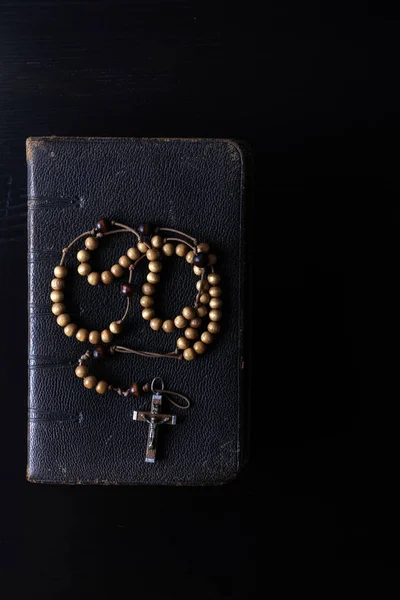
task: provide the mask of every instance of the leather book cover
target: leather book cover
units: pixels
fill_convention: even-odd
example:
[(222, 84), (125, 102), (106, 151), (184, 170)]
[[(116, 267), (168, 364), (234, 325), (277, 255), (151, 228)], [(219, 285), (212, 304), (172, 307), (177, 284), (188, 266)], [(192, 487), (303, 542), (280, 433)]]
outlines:
[[(30, 482), (68, 484), (217, 485), (231, 480), (239, 473), (246, 456), (246, 395), (244, 387), (243, 307), (245, 262), (244, 225), (246, 159), (241, 144), (227, 139), (160, 139), (35, 137), (27, 139), (28, 193), (29, 376), (27, 477)], [(162, 412), (173, 414), (173, 427), (160, 426), (157, 441), (157, 461), (146, 462), (150, 423), (134, 419), (150, 409), (151, 395), (121, 395), (111, 391), (101, 394), (86, 388), (75, 372), (80, 357), (94, 345), (65, 334), (52, 311), (51, 283), (64, 248), (81, 233), (93, 230), (100, 218), (137, 228), (143, 223), (185, 232), (199, 242), (208, 242), (217, 257), (216, 272), (220, 274), (223, 293), (221, 329), (208, 349), (193, 360), (170, 360), (164, 357), (116, 353), (90, 365), (91, 372), (99, 379), (128, 390), (134, 382), (149, 383), (158, 376), (167, 388), (190, 398), (190, 409), (183, 411), (163, 399)], [(89, 331), (101, 331), (122, 316), (127, 302), (120, 292), (120, 280), (108, 285), (89, 285), (86, 277), (78, 274), (77, 252), (86, 246), (82, 237), (66, 256), (65, 303), (72, 322)], [(139, 289), (115, 344), (157, 354), (172, 352), (182, 331), (153, 330), (142, 316), (141, 287), (146, 280), (147, 266), (144, 260), (133, 273), (132, 283)], [(155, 303), (161, 319), (174, 319), (185, 306), (191, 306), (197, 291), (193, 265), (176, 255), (162, 258), (162, 270)], [(92, 268), (101, 273), (119, 260), (135, 242), (132, 234), (106, 235), (93, 255)]]

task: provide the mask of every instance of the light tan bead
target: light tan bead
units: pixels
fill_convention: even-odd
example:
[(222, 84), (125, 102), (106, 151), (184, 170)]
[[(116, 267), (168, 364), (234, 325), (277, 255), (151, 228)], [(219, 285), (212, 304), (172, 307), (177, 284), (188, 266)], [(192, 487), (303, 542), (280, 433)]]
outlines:
[(97, 344), (100, 343), (101, 339), (101, 335), (99, 331), (94, 330), (89, 333), (89, 338), (88, 336), (89, 343), (93, 344)]
[(154, 305), (154, 299), (150, 296), (145, 296), (147, 295), (140, 297), (140, 305), (145, 308), (148, 308)]
[(54, 276), (57, 278), (63, 279), (64, 278), (67, 276), (68, 272), (67, 268), (64, 266), (59, 265), (54, 268)]
[(217, 260), (217, 256), (214, 254), (209, 254), (208, 257), (208, 261), (211, 266), (216, 264)]
[(104, 343), (109, 343), (113, 340), (113, 336), (112, 332), (108, 329), (104, 329), (101, 333), (101, 341)]
[(101, 278), (100, 273), (96, 272), (92, 272), (87, 276), (87, 280), (89, 284), (94, 286), (99, 284), (101, 280)]
[(85, 247), (89, 250), (94, 250), (98, 248), (99, 244), (99, 240), (91, 236), (87, 238), (86, 238), (84, 244), (85, 242)]
[(164, 332), (169, 333), (173, 332), (175, 328), (174, 321), (170, 319), (163, 322), (162, 328)]
[(58, 316), (57, 317), (57, 324), (62, 327), (64, 327), (70, 323), (71, 322), (71, 318), (69, 314), (65, 313), (63, 313)]
[(221, 327), (220, 323), (214, 321), (210, 321), (212, 322), (209, 322), (207, 328), (209, 333), (210, 332), (211, 334), (215, 334), (220, 332)]
[(206, 331), (202, 333), (201, 337), (201, 341), (206, 344), (210, 344), (213, 342), (214, 338), (212, 334), (208, 331)]
[(109, 330), (114, 334), (118, 334), (122, 331), (123, 327), (122, 323), (116, 322), (118, 321), (112, 321), (109, 326)]
[(181, 337), (179, 337), (177, 341), (177, 347), (182, 350), (184, 350), (190, 346), (190, 340), (183, 336)]
[(66, 311), (66, 307), (64, 303), (56, 303), (52, 305), (52, 313), (57, 316), (60, 315)]
[(151, 238), (151, 243), (154, 248), (160, 248), (163, 246), (164, 242), (164, 238), (160, 235), (156, 235)]
[(87, 262), (89, 259), (90, 261), (90, 252), (86, 250), (80, 250), (77, 254), (77, 260), (80, 262)]
[(176, 328), (181, 329), (187, 326), (187, 321), (182, 315), (178, 315), (174, 320), (174, 324)]
[(108, 389), (108, 384), (106, 381), (102, 380), (97, 383), (96, 388), (95, 388), (97, 393), (102, 395), (106, 393)]
[(142, 255), (138, 248), (136, 247), (132, 247), (127, 250), (127, 256), (133, 261), (134, 261), (138, 260), (141, 256)]
[(201, 275), (203, 271), (204, 270), (196, 265), (194, 266), (193, 267), (193, 271), (195, 275), (200, 276), (201, 276)]
[(76, 333), (78, 329), (78, 326), (74, 323), (70, 323), (64, 327), (64, 333), (69, 337), (75, 336)]
[(205, 280), (201, 280), (196, 283), (196, 288), (198, 291), (207, 292), (210, 286), (208, 282)]
[(154, 309), (150, 308), (144, 308), (144, 309), (142, 312), (142, 316), (144, 320), (149, 320), (149, 321), (154, 318), (155, 314), (155, 313)]
[(210, 296), (208, 292), (204, 293), (200, 296), (200, 302), (203, 304), (208, 304), (210, 300)]
[(55, 278), (51, 280), (51, 288), (56, 291), (63, 290), (65, 286), (65, 282), (63, 279)]
[(82, 276), (86, 276), (90, 274), (88, 273), (91, 273), (92, 268), (90, 264), (88, 263), (82, 263), (78, 265), (77, 269), (78, 273)]
[(222, 316), (222, 312), (221, 311), (216, 309), (212, 309), (209, 313), (209, 317), (211, 321), (217, 321), (221, 320)]
[(149, 271), (155, 273), (159, 273), (162, 269), (162, 263), (159, 261), (153, 261), (149, 262)]
[(86, 377), (89, 371), (88, 367), (85, 365), (78, 365), (75, 370), (75, 373), (78, 378), (82, 378)]
[(198, 244), (196, 249), (197, 253), (201, 253), (200, 252), (204, 253), (208, 253), (210, 249), (210, 247), (208, 243), (201, 243), (199, 244)]
[(194, 319), (196, 316), (196, 309), (192, 308), (194, 307), (187, 306), (183, 308), (182, 313), (183, 317), (184, 317), (189, 320)]
[(141, 288), (144, 295), (145, 294), (146, 296), (150, 296), (154, 294), (156, 290), (156, 288), (154, 284), (148, 283), (144, 283)]
[(159, 283), (161, 278), (159, 274), (158, 273), (154, 273), (150, 271), (147, 275), (147, 281), (150, 283), (155, 284)]
[(222, 307), (223, 303), (222, 299), (217, 297), (213, 297), (210, 301), (210, 308), (213, 309), (217, 309)]
[(82, 328), (78, 330), (76, 334), (76, 338), (81, 342), (85, 342), (88, 340), (89, 336), (89, 332), (87, 329), (83, 328)]
[(186, 244), (182, 243), (181, 243), (177, 245), (175, 251), (178, 256), (183, 257), (189, 252), (189, 248)]
[(197, 329), (201, 327), (202, 323), (202, 319), (198, 317), (196, 317), (190, 321), (190, 327)]
[(97, 384), (97, 378), (94, 376), (88, 376), (84, 378), (83, 383), (84, 387), (88, 389), (94, 389)]
[(142, 254), (146, 254), (146, 253), (149, 248), (149, 246), (144, 242), (138, 242), (137, 246), (139, 250)]
[(124, 268), (119, 264), (114, 264), (111, 268), (110, 270), (114, 277), (118, 278), (122, 276), (124, 273)]
[(221, 280), (221, 276), (219, 274), (215, 273), (210, 273), (207, 278), (209, 283), (212, 285), (217, 285), (219, 284)]
[(205, 317), (208, 313), (208, 308), (205, 306), (199, 306), (197, 310), (197, 315), (200, 317)]
[(152, 318), (150, 322), (150, 326), (154, 331), (158, 331), (162, 327), (163, 323), (163, 320), (160, 318)]
[(211, 286), (209, 290), (209, 293), (211, 297), (220, 297), (222, 294), (222, 289), (218, 286)]
[(111, 284), (114, 280), (114, 276), (113, 276), (112, 272), (107, 270), (108, 271), (103, 271), (101, 274), (101, 279), (104, 284), (107, 285)]
[(164, 245), (163, 244), (162, 251), (165, 256), (171, 256), (175, 254), (175, 248), (174, 244), (170, 243), (168, 243)]
[(155, 248), (152, 248), (148, 250), (147, 249), (146, 256), (149, 261), (156, 261), (158, 260), (160, 256), (160, 252)]
[(197, 338), (199, 335), (199, 333), (197, 329), (189, 327), (190, 328), (186, 328), (184, 333), (187, 338), (191, 340), (197, 339)]
[(189, 361), (195, 359), (197, 355), (193, 348), (192, 348), (188, 347), (190, 348), (185, 349), (183, 353), (183, 355), (184, 359)]
[(120, 266), (124, 268), (128, 268), (132, 263), (131, 259), (126, 255), (122, 255), (119, 259), (118, 262)]
[(207, 348), (207, 347), (205, 343), (201, 341), (197, 341), (193, 346), (193, 348), (197, 354), (203, 354), (206, 352)]
[(63, 291), (59, 291), (53, 290), (50, 295), (51, 300), (56, 303), (62, 302), (64, 299), (64, 293)]
[(194, 252), (193, 251), (189, 251), (186, 255), (186, 261), (190, 264), (192, 264), (194, 256)]

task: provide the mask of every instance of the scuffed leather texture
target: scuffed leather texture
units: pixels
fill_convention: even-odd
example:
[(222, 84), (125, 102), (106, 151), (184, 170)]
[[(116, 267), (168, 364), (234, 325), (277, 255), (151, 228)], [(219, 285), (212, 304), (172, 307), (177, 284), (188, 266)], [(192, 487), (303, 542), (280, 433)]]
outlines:
[[(204, 139), (60, 138), (46, 137), (27, 139), (28, 189), (29, 352), (28, 476), (29, 481), (54, 483), (202, 485), (223, 483), (235, 477), (243, 463), (243, 385), (242, 305), (244, 264), (243, 225), (244, 183), (244, 156), (240, 145), (230, 140)], [(146, 222), (178, 229), (210, 243), (218, 256), (217, 271), (221, 273), (224, 298), (222, 330), (207, 353), (192, 362), (118, 355), (97, 364), (90, 363), (90, 372), (125, 389), (134, 381), (149, 382), (157, 375), (163, 378), (166, 388), (186, 394), (193, 402), (190, 411), (180, 411), (164, 400), (163, 411), (177, 414), (178, 424), (174, 427), (164, 427), (160, 434), (156, 464), (144, 462), (148, 425), (132, 421), (134, 409), (150, 409), (150, 396), (122, 398), (110, 392), (103, 396), (86, 389), (73, 372), (79, 358), (91, 345), (65, 336), (51, 311), (50, 284), (54, 267), (59, 263), (62, 249), (79, 234), (92, 228), (99, 217), (114, 219), (133, 226)], [(101, 330), (124, 313), (125, 303), (119, 292), (119, 282), (94, 288), (76, 273), (76, 252), (84, 246), (78, 242), (67, 256), (66, 265), (70, 267), (66, 288), (66, 308), (80, 326)], [(184, 258), (165, 258), (161, 283), (156, 293), (157, 311), (165, 318), (174, 318), (184, 306), (193, 303), (197, 278)], [(113, 343), (151, 351), (172, 351), (179, 333), (154, 332), (142, 318), (137, 297), (123, 333)], [(109, 268), (135, 242), (130, 233), (105, 237), (91, 262), (99, 270)], [(144, 261), (134, 274), (134, 282), (141, 285), (147, 271)]]

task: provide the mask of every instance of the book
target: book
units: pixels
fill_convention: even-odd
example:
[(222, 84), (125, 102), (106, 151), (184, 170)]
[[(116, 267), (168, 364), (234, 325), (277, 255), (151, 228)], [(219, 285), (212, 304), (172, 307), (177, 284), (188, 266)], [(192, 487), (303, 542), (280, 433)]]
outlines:
[[(245, 290), (245, 227), (246, 153), (238, 142), (224, 139), (168, 139), (33, 137), (27, 139), (28, 195), (29, 374), (27, 479), (32, 482), (70, 484), (217, 485), (234, 479), (246, 460), (246, 416), (247, 396), (244, 387), (243, 306)], [(191, 360), (171, 360), (162, 356), (116, 353), (89, 364), (94, 377), (124, 391), (138, 381), (139, 394), (97, 393), (95, 389), (86, 389), (82, 379), (74, 374), (80, 358), (88, 351), (93, 353), (94, 344), (76, 339), (74, 326), (69, 328), (70, 336), (65, 335), (52, 311), (51, 282), (64, 250), (82, 232), (93, 231), (100, 218), (135, 229), (141, 224), (181, 231), (201, 243), (209, 243), (217, 259), (214, 269), (220, 274), (223, 299), (221, 330), (204, 353)], [(63, 302), (72, 322), (89, 331), (102, 331), (123, 315), (127, 300), (120, 293), (120, 280), (107, 285), (88, 285), (88, 277), (77, 273), (77, 253), (85, 247), (82, 237), (65, 256), (66, 277)], [(133, 297), (121, 334), (105, 347), (125, 347), (156, 354), (171, 353), (184, 330), (176, 329), (171, 333), (153, 329), (142, 316), (141, 291), (149, 263), (144, 259), (132, 273), (132, 284), (140, 293)], [(162, 258), (161, 282), (157, 287), (156, 307), (162, 323), (179, 315), (184, 307), (193, 305), (198, 279), (190, 262), (175, 255)], [(138, 241), (130, 231), (102, 237), (90, 263), (97, 273), (108, 269)], [(159, 377), (167, 389), (181, 394), (190, 400), (190, 409), (182, 410), (163, 397), (162, 412), (170, 415), (175, 427), (151, 426), (152, 395), (141, 390)], [(148, 459), (150, 433), (157, 429), (157, 459)], [(180, 238), (176, 234), (164, 233), (162, 237)]]

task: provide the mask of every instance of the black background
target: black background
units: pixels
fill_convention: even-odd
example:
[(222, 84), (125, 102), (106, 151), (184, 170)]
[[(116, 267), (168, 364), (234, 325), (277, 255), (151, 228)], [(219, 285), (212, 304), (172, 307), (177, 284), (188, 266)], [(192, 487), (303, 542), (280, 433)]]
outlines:
[[(278, 583), (282, 593), (290, 582), (308, 590), (316, 583), (322, 565), (335, 575), (346, 566), (368, 566), (369, 574), (392, 567), (397, 484), (395, 407), (398, 402), (398, 355), (395, 286), (398, 276), (398, 44), (399, 18), (380, 3), (352, 2), (351, 6), (322, 2), (213, 3), (188, 1), (13, 1), (0, 2), (0, 301), (2, 314), (0, 452), (0, 570), (3, 590), (25, 588), (31, 598), (117, 594), (122, 587), (139, 598), (184, 595), (205, 598), (250, 598)], [(250, 464), (235, 482), (221, 488), (111, 488), (39, 486), (25, 483), (26, 428), (26, 192), (25, 137), (49, 135), (228, 137), (244, 139), (252, 146), (255, 169), (255, 204), (250, 223), (253, 272), (252, 450)]]

